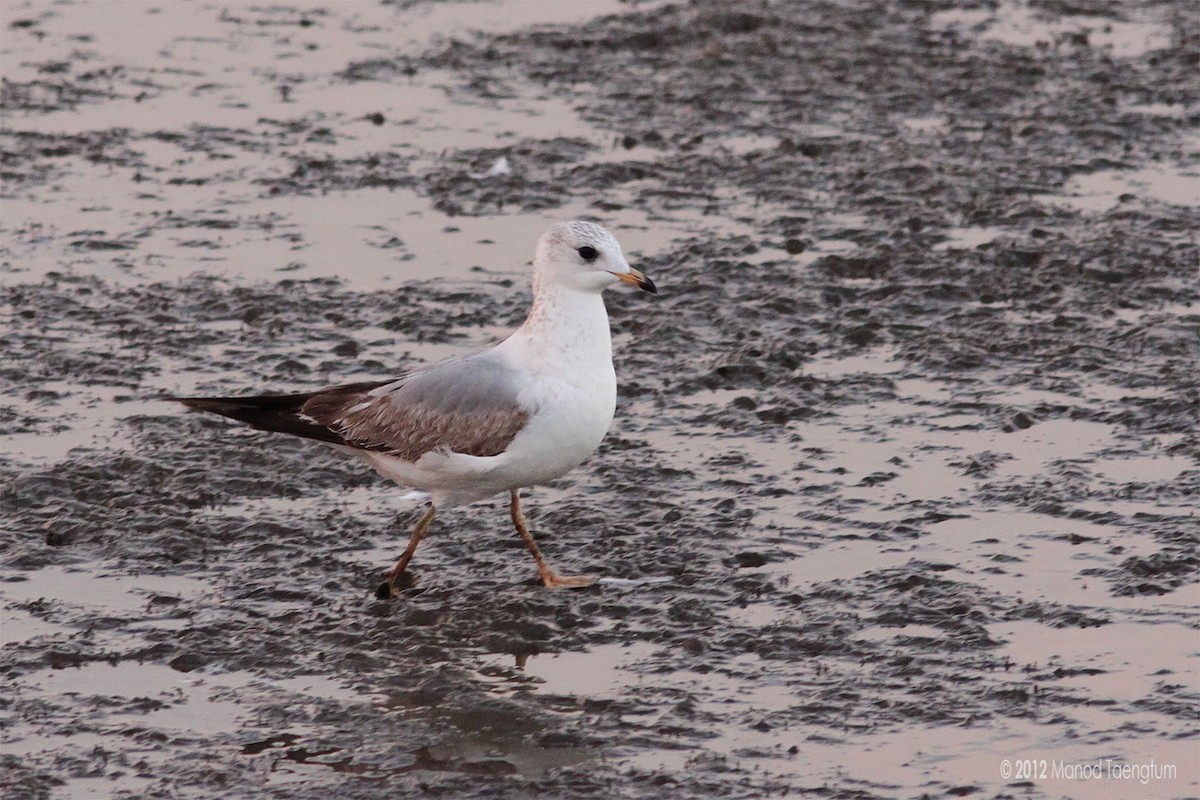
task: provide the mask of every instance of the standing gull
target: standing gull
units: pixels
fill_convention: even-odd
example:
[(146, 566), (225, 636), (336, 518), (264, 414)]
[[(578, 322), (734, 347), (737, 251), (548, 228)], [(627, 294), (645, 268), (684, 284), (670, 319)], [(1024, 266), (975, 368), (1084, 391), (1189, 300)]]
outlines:
[(541, 580), (548, 587), (584, 587), (596, 581), (593, 577), (559, 575), (547, 564), (527, 527), (520, 503), (520, 488), (550, 482), (583, 462), (601, 442), (614, 418), (616, 391), (609, 324), (601, 291), (621, 281), (655, 294), (653, 280), (628, 265), (616, 239), (602, 227), (582, 220), (556, 224), (539, 239), (533, 266), (533, 303), (525, 322), (504, 341), (494, 347), (380, 381), (342, 385), (310, 393), (240, 397), (170, 397), (191, 408), (232, 418), (258, 429), (315, 439), (362, 458), (382, 475), (398, 483), (431, 493), (430, 505), (417, 524), (404, 551), (376, 593), (380, 598), (395, 596), (400, 579), (439, 508), (474, 502), (504, 491), (511, 495), (511, 521), (534, 557)]

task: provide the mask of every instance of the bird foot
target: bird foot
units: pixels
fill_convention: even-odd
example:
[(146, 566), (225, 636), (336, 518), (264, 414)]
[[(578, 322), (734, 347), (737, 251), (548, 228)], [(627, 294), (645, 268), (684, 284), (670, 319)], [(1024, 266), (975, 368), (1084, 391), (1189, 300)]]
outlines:
[(590, 586), (596, 583), (597, 578), (593, 576), (570, 576), (560, 575), (551, 571), (547, 571), (541, 574), (542, 581), (547, 588), (555, 589), (564, 588), (582, 588)]
[(400, 595), (402, 591), (412, 589), (416, 583), (416, 579), (406, 572), (404, 572), (381, 583), (374, 592), (375, 597), (380, 600), (386, 600)]

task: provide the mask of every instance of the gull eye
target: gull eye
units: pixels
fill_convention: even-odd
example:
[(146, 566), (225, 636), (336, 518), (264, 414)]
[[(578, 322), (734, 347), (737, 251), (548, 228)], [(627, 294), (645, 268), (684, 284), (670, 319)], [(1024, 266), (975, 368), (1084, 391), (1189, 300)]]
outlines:
[(588, 245), (578, 247), (577, 251), (581, 258), (588, 262), (593, 262), (598, 258), (599, 254), (597, 250), (593, 247)]

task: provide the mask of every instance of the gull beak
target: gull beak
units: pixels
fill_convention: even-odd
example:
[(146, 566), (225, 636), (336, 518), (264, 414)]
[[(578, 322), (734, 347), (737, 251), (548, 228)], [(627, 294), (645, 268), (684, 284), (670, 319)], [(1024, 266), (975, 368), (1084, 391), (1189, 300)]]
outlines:
[(643, 290), (653, 294), (657, 294), (657, 288), (653, 281), (643, 273), (635, 269), (631, 268), (628, 272), (620, 273), (611, 273), (621, 282), (635, 286)]

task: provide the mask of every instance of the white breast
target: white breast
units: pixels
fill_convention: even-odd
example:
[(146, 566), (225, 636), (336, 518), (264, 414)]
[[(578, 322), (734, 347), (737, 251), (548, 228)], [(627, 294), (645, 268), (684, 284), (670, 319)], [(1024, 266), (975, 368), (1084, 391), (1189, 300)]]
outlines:
[(612, 422), (615, 406), (615, 379), (610, 364), (607, 381), (593, 381), (591, 386), (585, 387), (562, 381), (546, 381), (539, 384), (538, 411), (509, 446), (504, 456), (505, 472), (513, 477), (513, 487), (541, 484), (559, 477), (580, 464), (592, 454), (605, 436)]
[(610, 427), (615, 410), (616, 392), (608, 317), (600, 294), (549, 290), (539, 300), (555, 313), (535, 317), (496, 349), (516, 368), (535, 377), (520, 393), (520, 405), (534, 411), (527, 427), (517, 435), (503, 456), (506, 474), (514, 475), (513, 488), (543, 483), (558, 477), (583, 462), (596, 449)]

